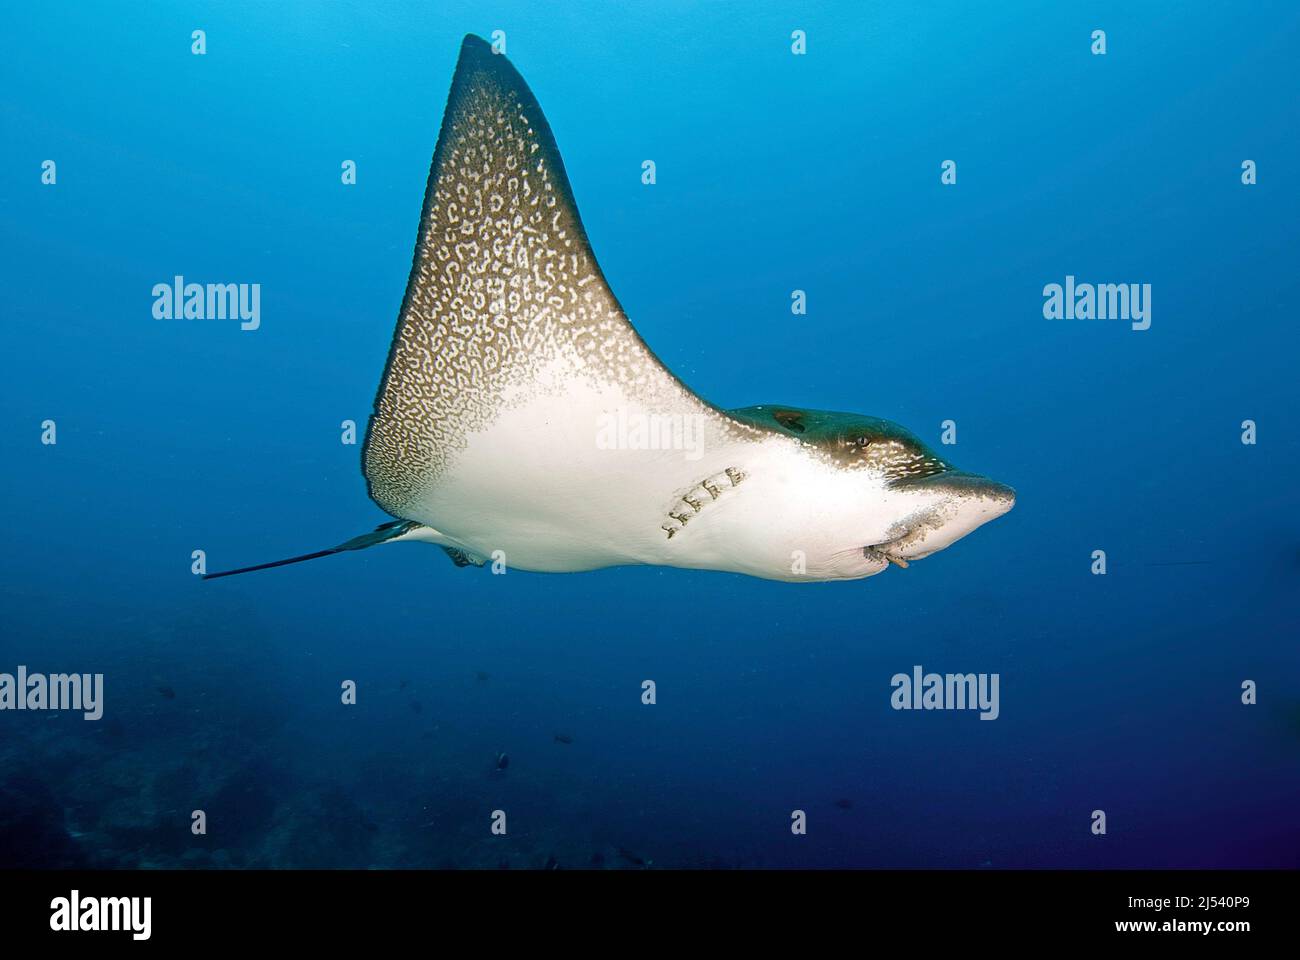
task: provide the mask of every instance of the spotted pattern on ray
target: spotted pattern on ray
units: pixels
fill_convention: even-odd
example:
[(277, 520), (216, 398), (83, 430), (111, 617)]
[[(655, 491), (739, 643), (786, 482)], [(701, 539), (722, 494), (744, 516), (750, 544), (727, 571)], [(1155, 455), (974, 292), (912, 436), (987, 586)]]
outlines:
[(562, 392), (563, 384), (545, 387), (536, 380), (540, 371), (559, 358), (572, 376), (620, 386), (631, 400), (650, 409), (689, 409), (707, 416), (719, 436), (756, 438), (765, 432), (733, 421), (698, 399), (659, 363), (629, 323), (594, 259), (548, 124), (521, 76), (482, 40), (467, 37), (457, 67), (429, 179), (411, 276), (363, 451), (363, 468), (374, 500), (398, 517), (447, 471), (471, 432), (488, 426), (503, 409), (507, 394), (522, 403), (541, 391)]

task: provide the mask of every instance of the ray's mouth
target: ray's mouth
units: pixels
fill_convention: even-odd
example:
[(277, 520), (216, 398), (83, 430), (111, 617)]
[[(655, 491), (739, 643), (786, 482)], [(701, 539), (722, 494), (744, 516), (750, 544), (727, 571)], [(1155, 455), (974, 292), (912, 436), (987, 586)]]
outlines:
[(863, 555), (866, 559), (895, 565), (903, 569), (908, 568), (909, 562), (891, 553), (889, 549), (899, 544), (899, 540), (892, 540), (872, 545), (862, 547)]

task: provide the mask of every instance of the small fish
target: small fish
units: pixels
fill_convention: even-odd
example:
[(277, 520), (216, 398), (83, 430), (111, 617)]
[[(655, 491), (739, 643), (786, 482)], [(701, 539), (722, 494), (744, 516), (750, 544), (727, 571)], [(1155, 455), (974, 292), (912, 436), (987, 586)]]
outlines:
[(605, 858), (602, 852), (597, 851), (590, 857), (590, 862), (592, 866), (603, 866), (605, 862)]
[(853, 808), (853, 803), (850, 799), (842, 798), (834, 801), (834, 805), (838, 808), (844, 810), (849, 810)]
[(495, 761), (495, 770), (500, 771), (505, 771), (507, 768), (509, 763), (509, 759), (507, 754), (503, 752), (499, 752), (496, 756)]
[(486, 683), (490, 678), (490, 674), (483, 671), (477, 671), (475, 675), (476, 682), (482, 684)]
[(566, 734), (556, 733), (554, 735), (554, 741), (563, 744), (572, 744), (573, 740), (572, 736)]
[(638, 866), (647, 866), (654, 861), (645, 860), (634, 853), (624, 848), (620, 847), (617, 852), (621, 858), (628, 862)]
[(406, 689), (409, 684), (409, 680), (404, 679), (399, 682), (399, 691)]
[(176, 693), (170, 686), (160, 686), (158, 689), (158, 693), (165, 699), (172, 700), (176, 698)]
[(418, 713), (422, 712), (422, 703), (416, 699), (415, 701), (411, 701), (410, 706), (413, 712)]
[(554, 855), (550, 855), (545, 863), (544, 868), (546, 870), (556, 870), (560, 869), (560, 866)]

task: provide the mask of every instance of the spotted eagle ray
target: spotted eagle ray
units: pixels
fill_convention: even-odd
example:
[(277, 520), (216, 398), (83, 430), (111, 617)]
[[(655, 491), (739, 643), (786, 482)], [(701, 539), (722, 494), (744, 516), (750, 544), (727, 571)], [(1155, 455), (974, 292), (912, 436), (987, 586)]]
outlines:
[(629, 322), (595, 259), (549, 124), (532, 92), (506, 57), (472, 34), (462, 44), (426, 188), (413, 263), (363, 449), (362, 466), (371, 499), (396, 519), (338, 546), (298, 557), (207, 575), (216, 578), (388, 543), (418, 541), (440, 545), (460, 567), (492, 560), (528, 571), (573, 572), (633, 563), (728, 571), (783, 581), (857, 579), (933, 554), (1014, 506), (1014, 490), (986, 478), (957, 470), (902, 427), (878, 418), (771, 404), (724, 410), (700, 398), (659, 361)]

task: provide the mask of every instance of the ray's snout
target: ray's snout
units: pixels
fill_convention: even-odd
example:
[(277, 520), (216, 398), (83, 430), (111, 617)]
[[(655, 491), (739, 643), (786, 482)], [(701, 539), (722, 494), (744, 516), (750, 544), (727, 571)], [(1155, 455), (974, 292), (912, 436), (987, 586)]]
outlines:
[(933, 505), (928, 512), (930, 521), (918, 523), (907, 535), (900, 538), (889, 552), (905, 560), (918, 559), (943, 549), (988, 522), (1009, 512), (1015, 504), (1016, 493), (1011, 487), (979, 475), (952, 470), (928, 476), (898, 483), (900, 489), (926, 495)]
[(896, 486), (909, 491), (938, 493), (961, 499), (978, 499), (990, 501), (989, 507), (1001, 507), (997, 515), (1007, 512), (1015, 503), (1015, 491), (1011, 487), (980, 475), (949, 469), (927, 476), (897, 481)]
[(1015, 506), (1016, 494), (1010, 486), (982, 477), (971, 475), (963, 475), (963, 479), (948, 488), (957, 504), (957, 521), (967, 525), (962, 535), (1010, 511)]
[(1009, 486), (979, 475), (956, 471), (947, 471), (928, 479), (934, 480), (933, 487), (960, 499), (973, 498), (989, 501), (988, 507), (996, 510), (995, 517), (1009, 511), (1014, 505), (1016, 495), (1014, 489)]

